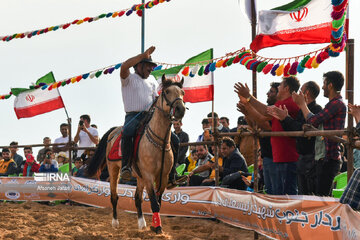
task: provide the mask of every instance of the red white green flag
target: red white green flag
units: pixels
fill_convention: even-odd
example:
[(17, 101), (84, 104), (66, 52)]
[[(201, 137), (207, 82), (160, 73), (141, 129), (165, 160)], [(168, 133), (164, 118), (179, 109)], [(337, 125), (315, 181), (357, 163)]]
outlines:
[[(18, 119), (23, 118), (27, 118), (31, 117), (52, 111), (64, 107), (63, 101), (59, 93), (58, 88), (50, 91), (46, 90), (42, 90), (41, 88), (35, 89), (13, 88), (11, 90), (16, 97), (14, 104), (14, 109)], [(46, 75), (38, 80), (35, 84), (43, 83), (49, 85), (55, 82), (55, 80), (52, 71)]]
[(331, 0), (296, 0), (283, 6), (268, 10), (259, 11), (258, 20), (258, 32), (256, 37), (251, 44), (250, 47), (253, 51), (257, 52), (261, 49), (284, 44), (305, 44), (326, 43), (330, 43), (331, 27), (332, 20), (331, 16), (332, 8)]
[[(185, 93), (183, 101), (194, 103), (199, 102), (212, 101), (214, 97), (214, 88), (213, 73), (209, 72), (199, 71), (206, 66), (213, 57), (213, 49), (209, 49), (187, 60), (185, 64), (174, 67), (167, 69), (154, 71), (151, 73), (156, 79), (160, 79), (164, 73), (168, 77), (172, 77), (179, 82), (183, 76), (184, 78), (183, 89)], [(182, 73), (185, 67), (189, 68), (185, 77)], [(200, 76), (199, 72), (202, 72)]]

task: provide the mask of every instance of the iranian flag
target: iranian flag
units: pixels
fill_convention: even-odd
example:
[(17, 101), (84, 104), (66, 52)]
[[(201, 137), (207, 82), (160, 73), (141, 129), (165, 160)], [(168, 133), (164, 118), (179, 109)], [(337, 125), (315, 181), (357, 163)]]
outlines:
[[(23, 118), (27, 118), (31, 117), (52, 111), (64, 107), (63, 101), (59, 93), (58, 88), (50, 91), (46, 90), (42, 90), (41, 88), (35, 89), (13, 88), (11, 90), (16, 97), (14, 104), (14, 109), (18, 119)], [(55, 81), (52, 71), (36, 82), (36, 86), (40, 83), (44, 83), (47, 85), (53, 84)]]
[(269, 10), (260, 11), (258, 15), (258, 32), (256, 37), (251, 44), (250, 47), (253, 51), (257, 52), (261, 49), (284, 44), (305, 44), (326, 43), (330, 43), (331, 27), (332, 20), (331, 16), (332, 8), (331, 0), (296, 0), (288, 4)]
[[(173, 77), (176, 81), (180, 81), (183, 76), (184, 78), (183, 90), (185, 91), (184, 100), (186, 102), (194, 103), (199, 102), (212, 101), (214, 97), (214, 89), (213, 76), (212, 71), (205, 75), (205, 73), (200, 76), (199, 77), (198, 72), (201, 68), (206, 66), (209, 62), (205, 61), (213, 59), (213, 49), (210, 49), (187, 60), (184, 65), (174, 67), (167, 69), (154, 71), (151, 73), (157, 80), (161, 78), (164, 73), (168, 77)], [(186, 66), (189, 66), (188, 76), (182, 74), (182, 72)]]

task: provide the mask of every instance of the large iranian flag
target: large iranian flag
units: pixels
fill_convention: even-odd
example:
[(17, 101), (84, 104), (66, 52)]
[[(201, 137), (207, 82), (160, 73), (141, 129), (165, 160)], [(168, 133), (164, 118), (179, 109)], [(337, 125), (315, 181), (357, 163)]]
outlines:
[(285, 44), (305, 44), (326, 43), (330, 43), (331, 25), (332, 20), (331, 16), (332, 8), (331, 0), (296, 0), (288, 4), (269, 10), (260, 11), (258, 17), (258, 34), (249, 47), (256, 52), (264, 48)]
[[(59, 93), (58, 88), (50, 91), (39, 88), (34, 90), (21, 88), (12, 88), (11, 91), (16, 97), (14, 104), (14, 108), (16, 115), (18, 119), (23, 118), (27, 118), (31, 117), (65, 107), (63, 101)], [(55, 80), (52, 71), (46, 75), (38, 80), (35, 84), (44, 83), (50, 85), (55, 82)]]
[[(154, 71), (151, 73), (156, 79), (160, 79), (164, 73), (168, 77), (173, 77), (177, 80), (180, 81), (183, 76), (184, 78), (183, 90), (185, 91), (184, 100), (186, 102), (192, 102), (190, 103), (209, 101), (213, 100), (214, 96), (214, 89), (213, 76), (212, 72), (199, 76), (198, 73), (202, 66), (204, 67), (208, 62), (197, 64), (195, 64), (204, 61), (213, 59), (213, 49), (210, 49), (187, 60), (184, 65), (174, 67), (167, 69)], [(181, 73), (186, 66), (189, 66), (189, 75), (184, 77)]]

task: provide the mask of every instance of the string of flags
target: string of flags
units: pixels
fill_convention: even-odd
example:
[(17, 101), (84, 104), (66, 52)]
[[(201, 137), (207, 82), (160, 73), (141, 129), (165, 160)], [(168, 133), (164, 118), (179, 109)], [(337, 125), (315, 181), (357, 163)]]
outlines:
[(136, 4), (129, 8), (118, 11), (100, 14), (100, 15), (92, 17), (86, 17), (82, 19), (77, 19), (71, 22), (54, 26), (48, 27), (41, 29), (30, 31), (20, 33), (16, 33), (9, 35), (4, 36), (0, 36), (0, 40), (4, 42), (8, 42), (15, 39), (21, 39), (26, 37), (29, 38), (61, 29), (65, 30), (71, 26), (78, 25), (86, 22), (89, 23), (94, 22), (101, 19), (121, 17), (125, 15), (126, 16), (130, 16), (134, 11), (140, 18), (143, 14), (143, 9), (149, 9), (161, 3), (168, 2), (172, 0), (152, 0), (142, 4)]
[[(322, 62), (330, 57), (337, 57), (344, 49), (346, 45), (347, 37), (345, 29), (346, 15), (346, 11), (348, 4), (348, 0), (332, 0), (333, 7), (333, 11), (331, 15), (333, 19), (332, 24), (331, 41), (329, 45), (323, 48), (308, 53), (303, 55), (287, 58), (269, 58), (261, 56), (249, 49), (243, 48), (234, 52), (226, 54), (225, 56), (195, 63), (185, 64), (171, 64), (157, 62), (158, 66), (153, 69), (156, 70), (166, 69), (177, 66), (184, 65), (181, 75), (193, 77), (196, 75), (203, 76), (215, 71), (218, 68), (225, 68), (238, 63), (244, 66), (249, 70), (260, 73), (267, 74), (269, 73), (274, 76), (283, 76), (285, 77), (302, 73), (306, 69), (317, 68)], [(98, 78), (103, 74), (111, 74), (121, 67), (121, 62), (110, 66), (56, 82), (50, 85), (45, 83), (41, 83), (29, 87), (29, 89), (34, 89), (51, 90), (79, 82), (84, 79)], [(10, 98), (13, 95), (11, 91), (9, 94), (0, 95), (1, 100)], [(153, 2), (164, 2), (164, 0), (154, 0)]]

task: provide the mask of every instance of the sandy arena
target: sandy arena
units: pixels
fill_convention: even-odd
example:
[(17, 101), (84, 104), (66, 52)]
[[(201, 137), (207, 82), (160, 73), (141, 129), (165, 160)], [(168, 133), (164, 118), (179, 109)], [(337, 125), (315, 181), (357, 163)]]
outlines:
[[(164, 233), (156, 236), (150, 229), (151, 221), (151, 216), (145, 216), (148, 226), (146, 230), (139, 231), (137, 228), (137, 219), (135, 214), (118, 211), (119, 216), (120, 226), (117, 230), (111, 227), (111, 208), (104, 209), (82, 206), (69, 206), (62, 204), (55, 206), (50, 206), (34, 202), (18, 203), (7, 203), (0, 203), (0, 239), (20, 239), (24, 240), (41, 239), (64, 239), (87, 240), (120, 239), (177, 239), (182, 240), (209, 239), (253, 239), (253, 232), (230, 226), (220, 222), (203, 219), (176, 217), (162, 217), (162, 222)], [(267, 239), (261, 235), (258, 239)]]

